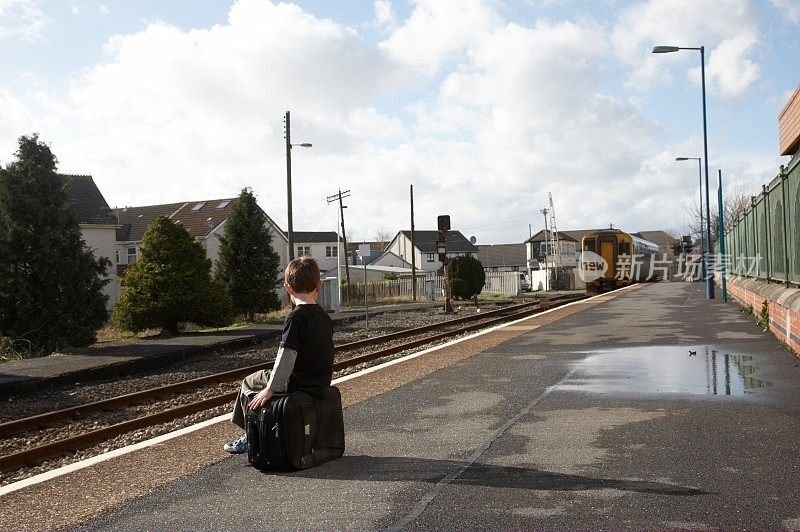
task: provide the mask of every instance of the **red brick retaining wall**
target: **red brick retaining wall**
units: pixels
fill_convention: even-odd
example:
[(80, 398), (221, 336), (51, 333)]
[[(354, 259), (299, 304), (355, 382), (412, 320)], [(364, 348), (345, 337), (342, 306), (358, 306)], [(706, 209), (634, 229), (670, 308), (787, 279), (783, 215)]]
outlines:
[(755, 316), (760, 315), (765, 299), (768, 303), (769, 323), (769, 330), (779, 339), (787, 344), (796, 354), (800, 355), (800, 290), (760, 280), (740, 278), (742, 279), (728, 279), (727, 288), (730, 295), (744, 305), (752, 305)]

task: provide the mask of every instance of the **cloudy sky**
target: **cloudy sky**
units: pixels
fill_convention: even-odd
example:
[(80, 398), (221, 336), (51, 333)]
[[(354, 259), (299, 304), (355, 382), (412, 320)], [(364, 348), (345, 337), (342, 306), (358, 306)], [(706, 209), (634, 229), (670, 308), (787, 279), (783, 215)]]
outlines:
[(350, 190), (345, 217), (348, 232), (355, 240), (372, 239), (379, 229), (392, 233), (410, 226), (409, 185), (414, 187), (416, 229), (434, 229), (437, 214), (451, 214), (453, 227), (485, 244), (521, 242), (544, 225), (541, 212), (552, 192), (559, 230), (613, 226), (628, 230), (671, 229), (682, 233), (688, 221), (687, 206), (699, 199), (699, 177), (695, 161), (676, 162), (674, 158), (702, 156), (702, 118), (699, 51), (652, 55), (653, 45), (705, 46), (710, 174), (715, 184), (718, 168), (732, 190), (759, 191), (789, 159), (778, 152), (777, 116), (800, 81), (800, 0), (299, 0), (290, 4), (259, 0), (0, 0), (0, 165), (12, 161), (19, 136), (37, 131), (58, 157), (60, 172), (92, 175), (112, 208), (232, 197), (251, 186), (265, 210), (286, 229), (286, 170), (283, 117), (291, 110), (291, 141), (313, 143), (313, 147), (292, 149), (294, 230), (334, 231), (338, 212), (325, 199), (339, 190)]

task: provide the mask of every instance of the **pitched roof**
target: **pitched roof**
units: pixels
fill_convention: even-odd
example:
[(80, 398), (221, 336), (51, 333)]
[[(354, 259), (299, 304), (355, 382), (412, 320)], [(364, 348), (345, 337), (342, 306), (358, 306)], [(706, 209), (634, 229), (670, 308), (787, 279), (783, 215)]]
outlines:
[(169, 217), (186, 203), (170, 203), (172, 204), (155, 205), (149, 206), (116, 208), (115, 212), (119, 220), (121, 227), (117, 229), (116, 239), (118, 242), (133, 241), (141, 241), (147, 228), (153, 220), (160, 216), (165, 216)]
[[(540, 230), (540, 231), (525, 241), (525, 243), (532, 242), (542, 242), (546, 240), (549, 241), (553, 232), (549, 230), (545, 232), (544, 230)], [(557, 232), (559, 240), (570, 241), (579, 241), (581, 240), (576, 238), (570, 234), (576, 232), (564, 231), (559, 231)]]
[(313, 232), (293, 231), (293, 241), (295, 245), (299, 243), (305, 244), (308, 243), (334, 243), (341, 239), (335, 231), (323, 232)]
[(601, 230), (602, 229), (589, 229), (587, 230), (577, 230), (563, 231), (563, 233), (567, 234), (577, 242), (581, 242), (584, 236), (591, 233)]
[(206, 237), (230, 215), (233, 206), (238, 200), (238, 198), (228, 198), (226, 199), (219, 199), (186, 203), (173, 214), (171, 218), (174, 222), (182, 224), (193, 237)]
[(347, 252), (358, 251), (360, 245), (369, 243), (371, 251), (383, 251), (385, 248), (385, 243), (381, 242), (374, 241), (366, 242), (353, 242), (347, 241)]
[(479, 245), (477, 258), (485, 268), (490, 267), (513, 266), (527, 266), (526, 247), (524, 243), (516, 244)]
[[(467, 239), (460, 231), (451, 230), (447, 232), (446, 247), (448, 253), (478, 253), (478, 248)], [(432, 230), (414, 230), (414, 245), (421, 253), (433, 253), (437, 252), (437, 244), (438, 231)], [(411, 241), (411, 230), (403, 230), (397, 235), (401, 234)]]
[[(177, 223), (181, 223), (194, 238), (206, 237), (230, 215), (233, 207), (238, 201), (238, 197), (209, 200), (175, 203), (136, 207), (128, 207), (115, 209), (121, 226), (117, 231), (116, 241), (120, 242), (131, 241), (141, 241), (148, 226), (159, 216), (166, 216)], [(278, 234), (285, 238), (285, 234), (269, 216), (264, 213), (268, 223), (275, 227)]]
[(87, 175), (58, 174), (64, 181), (63, 188), (74, 211), (78, 224), (116, 225), (118, 221), (116, 215), (109, 207), (105, 199), (94, 182), (92, 177)]
[(633, 234), (658, 245), (664, 247), (670, 247), (679, 241), (676, 238), (662, 230), (656, 230), (654, 231), (640, 231)]

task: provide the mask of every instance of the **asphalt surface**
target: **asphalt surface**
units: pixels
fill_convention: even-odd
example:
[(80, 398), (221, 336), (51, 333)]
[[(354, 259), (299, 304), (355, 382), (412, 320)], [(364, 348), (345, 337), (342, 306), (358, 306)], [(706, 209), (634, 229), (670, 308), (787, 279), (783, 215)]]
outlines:
[(345, 409), (347, 449), (344, 458), (306, 471), (282, 474), (261, 473), (248, 466), (244, 456), (231, 457), (102, 515), (81, 529), (238, 530), (292, 529), (382, 530), (617, 529), (800, 529), (800, 443), (800, 370), (797, 357), (732, 304), (706, 300), (702, 283), (661, 283), (647, 286), (500, 343), (480, 353)]

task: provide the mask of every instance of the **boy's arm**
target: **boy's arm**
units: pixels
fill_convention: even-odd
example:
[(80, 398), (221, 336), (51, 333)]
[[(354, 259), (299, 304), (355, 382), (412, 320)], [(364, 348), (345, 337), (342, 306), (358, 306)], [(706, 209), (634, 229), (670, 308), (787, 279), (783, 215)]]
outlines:
[(285, 391), (290, 377), (294, 367), (297, 356), (297, 352), (290, 348), (280, 347), (266, 388), (260, 392), (252, 399), (248, 405), (249, 409), (255, 409), (259, 408), (265, 404), (271, 399), (275, 392), (280, 392)]

